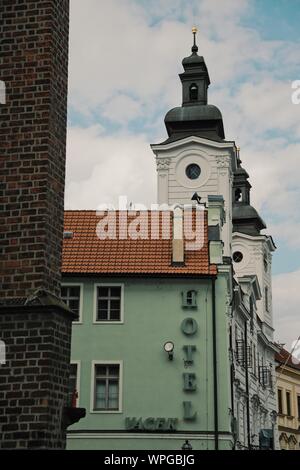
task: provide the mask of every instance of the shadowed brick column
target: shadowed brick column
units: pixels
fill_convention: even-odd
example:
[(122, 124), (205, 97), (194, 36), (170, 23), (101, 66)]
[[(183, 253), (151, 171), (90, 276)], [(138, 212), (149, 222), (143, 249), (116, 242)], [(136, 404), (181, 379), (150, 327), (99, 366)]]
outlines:
[(0, 265), (3, 280), (0, 297), (25, 297), (37, 288), (43, 288), (57, 294), (59, 293), (61, 244), (62, 240), (65, 164), (68, 63), (68, 29), (69, 23), (68, 0), (33, 1), (27, 0), (0, 0), (0, 24), (1, 46), (0, 78), (6, 83), (6, 105), (0, 105), (0, 116), (1, 184), (0, 203), (4, 210), (1, 215), (1, 245), (3, 252)]
[(0, 149), (1, 173), (0, 194), (1, 216), (0, 233), (1, 253), (0, 268), (1, 276), (0, 299), (0, 339), (6, 343), (6, 364), (0, 365), (0, 448), (65, 448), (65, 430), (64, 423), (69, 369), (72, 314), (59, 299), (61, 252), (63, 224), (67, 99), (69, 0), (0, 0), (0, 32), (1, 42), (0, 65), (0, 78), (6, 84), (6, 104), (0, 104)]

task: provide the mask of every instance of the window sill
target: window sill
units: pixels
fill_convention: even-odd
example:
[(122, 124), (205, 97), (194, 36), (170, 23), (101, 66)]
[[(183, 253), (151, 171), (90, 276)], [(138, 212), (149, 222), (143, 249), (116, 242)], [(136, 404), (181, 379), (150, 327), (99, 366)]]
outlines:
[(108, 325), (106, 324), (113, 325), (117, 325), (124, 324), (124, 320), (120, 320), (122, 321), (93, 321), (93, 324), (96, 325)]
[(105, 411), (104, 409), (103, 411), (97, 410), (99, 411), (95, 410), (90, 410), (90, 413), (93, 414), (121, 414), (124, 412), (121, 410), (109, 410)]

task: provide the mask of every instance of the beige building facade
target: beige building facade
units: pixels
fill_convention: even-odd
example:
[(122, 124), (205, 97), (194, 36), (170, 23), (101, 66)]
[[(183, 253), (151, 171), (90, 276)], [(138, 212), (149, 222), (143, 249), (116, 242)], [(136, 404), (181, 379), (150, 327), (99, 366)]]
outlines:
[(278, 403), (278, 424), (279, 444), (281, 450), (300, 450), (300, 362), (295, 358), (291, 357), (289, 352), (284, 349), (282, 349), (276, 356), (277, 395)]

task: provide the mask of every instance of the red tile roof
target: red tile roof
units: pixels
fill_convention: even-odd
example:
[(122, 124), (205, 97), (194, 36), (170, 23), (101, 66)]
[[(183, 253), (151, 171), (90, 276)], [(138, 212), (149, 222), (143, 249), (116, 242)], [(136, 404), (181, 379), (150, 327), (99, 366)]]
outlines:
[[(172, 239), (162, 239), (162, 223), (165, 212), (155, 212), (146, 211), (139, 213), (142, 220), (148, 219), (147, 225), (150, 234), (151, 216), (156, 220), (151, 226), (158, 229), (158, 239), (120, 239), (118, 230), (127, 228), (125, 223), (118, 218), (126, 213), (115, 211), (117, 223), (117, 238), (101, 240), (97, 237), (96, 228), (101, 218), (95, 211), (65, 211), (64, 231), (73, 231), (73, 237), (64, 239), (63, 246), (62, 273), (111, 274), (180, 275), (184, 274), (191, 275), (217, 275), (216, 265), (209, 265), (207, 212), (204, 213), (204, 223), (202, 227), (204, 239), (203, 247), (199, 250), (185, 252), (185, 266), (171, 266), (172, 244)], [(132, 222), (133, 218), (128, 217), (127, 227)]]
[(300, 361), (296, 357), (292, 357), (288, 351), (283, 348), (281, 348), (280, 352), (275, 355), (276, 362), (277, 362), (281, 365), (285, 365), (300, 370)]

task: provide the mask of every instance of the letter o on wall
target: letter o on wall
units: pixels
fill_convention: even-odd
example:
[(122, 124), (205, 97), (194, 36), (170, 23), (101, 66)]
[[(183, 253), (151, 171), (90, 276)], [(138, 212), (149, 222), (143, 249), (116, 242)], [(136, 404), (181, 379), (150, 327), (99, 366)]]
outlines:
[(198, 329), (198, 325), (196, 320), (192, 318), (187, 318), (183, 320), (181, 324), (181, 331), (186, 335), (190, 336), (196, 334), (196, 333)]

